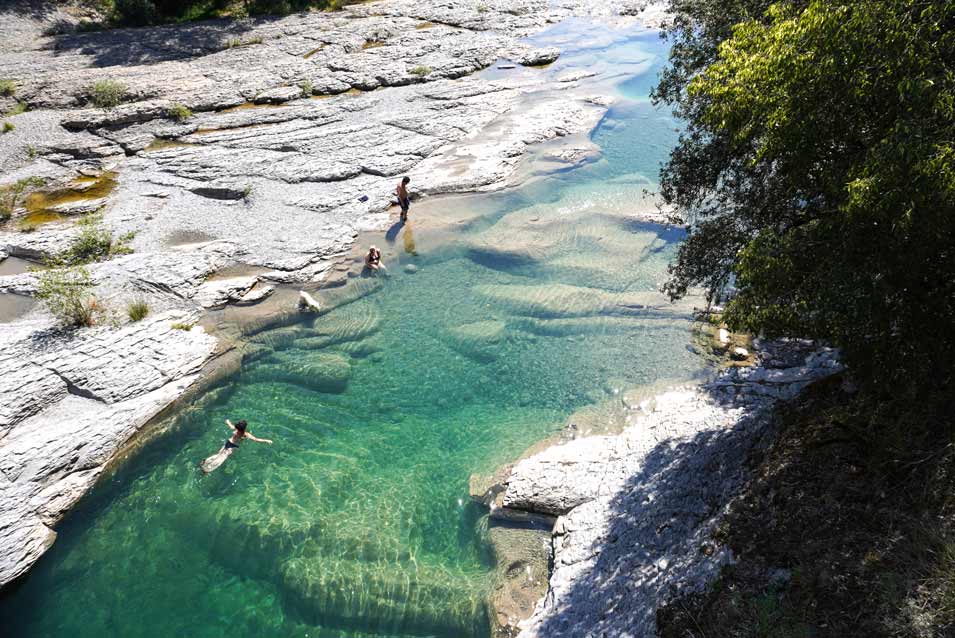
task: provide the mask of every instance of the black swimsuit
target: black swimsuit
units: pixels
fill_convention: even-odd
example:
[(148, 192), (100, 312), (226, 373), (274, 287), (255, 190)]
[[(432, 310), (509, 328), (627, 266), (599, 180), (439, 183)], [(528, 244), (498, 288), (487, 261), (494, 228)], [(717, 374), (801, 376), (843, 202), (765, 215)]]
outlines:
[(231, 439), (226, 439), (225, 444), (225, 449), (236, 448), (240, 447), (239, 446), (231, 441)]

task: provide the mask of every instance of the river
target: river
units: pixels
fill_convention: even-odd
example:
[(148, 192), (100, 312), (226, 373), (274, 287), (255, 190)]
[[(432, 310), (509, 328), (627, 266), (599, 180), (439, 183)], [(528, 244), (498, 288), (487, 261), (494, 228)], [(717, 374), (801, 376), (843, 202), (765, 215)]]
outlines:
[[(256, 336), (242, 371), (176, 417), (175, 424), (111, 474), (60, 526), (58, 542), (23, 581), (0, 601), (0, 624), (7, 636), (135, 637), (409, 636), (486, 637), (489, 631), (485, 603), (494, 570), (485, 542), (486, 512), (468, 500), (468, 475), (492, 470), (558, 430), (578, 410), (597, 405), (603, 421), (613, 420), (626, 390), (688, 379), (702, 373), (703, 362), (690, 352), (690, 306), (669, 307), (657, 292), (682, 234), (641, 220), (639, 212), (653, 207), (643, 196), (676, 140), (677, 122), (648, 103), (647, 95), (665, 58), (666, 46), (653, 31), (616, 30), (574, 20), (533, 38), (535, 44), (562, 46), (564, 56), (548, 69), (516, 70), (512, 73), (599, 72), (601, 92), (616, 92), (617, 101), (590, 137), (602, 154), (585, 166), (536, 176), (520, 187), (500, 193), (442, 198), (412, 208), (411, 223), (360, 238), (383, 247), (389, 278), (355, 278), (320, 295), (329, 312)], [(203, 477), (196, 466), (228, 437), (226, 419), (247, 419), (254, 435), (275, 439), (272, 447), (246, 442), (217, 472)], [(507, 68), (486, 72), (504, 78)]]

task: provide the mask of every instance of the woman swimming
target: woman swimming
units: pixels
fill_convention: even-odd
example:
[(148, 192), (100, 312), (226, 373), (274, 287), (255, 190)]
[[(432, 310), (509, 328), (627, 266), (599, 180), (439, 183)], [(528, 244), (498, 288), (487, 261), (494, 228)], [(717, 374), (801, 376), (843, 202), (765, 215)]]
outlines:
[(218, 452), (204, 460), (200, 465), (201, 469), (207, 474), (219, 467), (239, 446), (240, 442), (244, 439), (249, 439), (250, 441), (269, 444), (274, 442), (269, 439), (262, 439), (255, 437), (252, 433), (247, 431), (247, 421), (241, 420), (234, 424), (228, 419), (224, 422), (232, 429), (232, 434), (224, 443)]

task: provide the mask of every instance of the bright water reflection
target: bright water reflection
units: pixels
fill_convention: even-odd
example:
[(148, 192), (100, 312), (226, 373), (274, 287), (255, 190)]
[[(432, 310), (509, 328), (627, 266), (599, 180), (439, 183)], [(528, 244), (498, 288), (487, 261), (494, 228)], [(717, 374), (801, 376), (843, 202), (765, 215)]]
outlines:
[[(413, 224), (370, 239), (384, 246), (392, 276), (386, 280), (360, 279), (325, 294), (324, 303), (341, 305), (319, 318), (257, 336), (242, 374), (181, 417), (179, 427), (151, 444), (71, 516), (53, 550), (0, 608), (5, 636), (231, 637), (314, 636), (486, 636), (485, 600), (493, 571), (482, 540), (482, 512), (467, 500), (468, 474), (489, 471), (560, 427), (570, 413), (598, 402), (614, 402), (620, 389), (693, 375), (701, 364), (689, 351), (689, 308), (667, 306), (656, 292), (680, 235), (633, 219), (633, 212), (674, 139), (674, 122), (642, 101), (625, 100), (613, 109), (593, 138), (605, 151), (600, 161), (512, 192), (483, 197), (442, 200), (416, 214)], [(608, 66), (616, 57), (651, 74), (663, 52), (654, 36), (625, 37), (615, 33), (604, 48), (575, 50), (560, 63), (570, 67), (584, 59)], [(272, 448), (246, 443), (217, 473), (201, 478), (195, 466), (227, 437), (223, 419), (247, 418), (255, 435), (276, 439)], [(643, 77), (624, 82), (625, 93), (650, 81)], [(563, 26), (550, 37), (570, 36)]]

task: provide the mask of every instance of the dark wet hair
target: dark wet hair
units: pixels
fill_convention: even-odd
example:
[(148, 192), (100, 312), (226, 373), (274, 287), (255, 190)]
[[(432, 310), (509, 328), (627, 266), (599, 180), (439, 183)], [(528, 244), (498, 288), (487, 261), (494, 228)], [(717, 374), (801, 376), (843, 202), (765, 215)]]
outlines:
[(406, 176), (404, 178), (403, 176), (402, 182), (403, 184), (407, 184), (411, 182), (410, 177)]
[(235, 424), (235, 428), (239, 431), (244, 433), (246, 430), (247, 426), (247, 422), (243, 419), (244, 420), (240, 420)]

